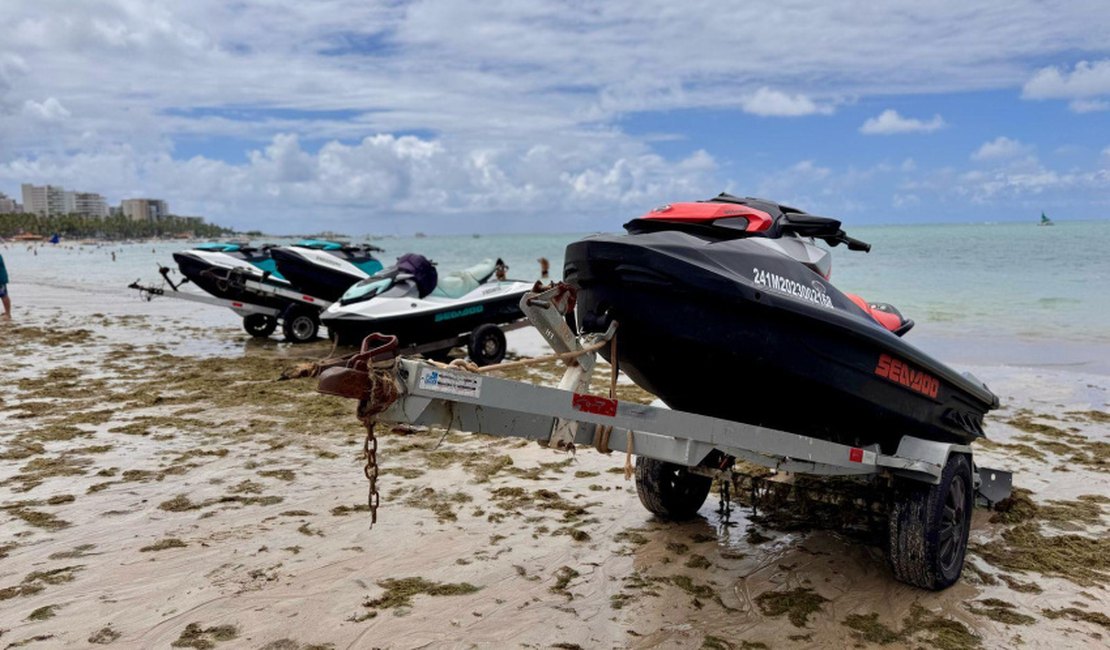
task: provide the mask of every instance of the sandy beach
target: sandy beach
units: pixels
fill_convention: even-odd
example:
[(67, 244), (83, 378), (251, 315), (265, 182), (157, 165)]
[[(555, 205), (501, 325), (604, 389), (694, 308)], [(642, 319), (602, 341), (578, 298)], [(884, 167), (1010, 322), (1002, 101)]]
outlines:
[[(1004, 408), (989, 416), (989, 441), (977, 450), (980, 464), (1013, 469), (1019, 493), (1004, 512), (977, 511), (968, 563), (960, 583), (941, 593), (927, 593), (892, 580), (876, 531), (847, 530), (834, 518), (797, 522), (735, 504), (726, 522), (712, 494), (696, 520), (681, 525), (656, 520), (642, 507), (623, 473), (624, 457), (585, 450), (570, 456), (520, 441), (443, 431), (394, 431), (382, 436), (379, 524), (370, 530), (360, 458), (363, 430), (353, 415), (354, 403), (316, 394), (313, 379), (277, 380), (284, 368), (328, 354), (328, 343), (294, 347), (277, 341), (250, 341), (234, 326), (202, 326), (187, 315), (144, 314), (145, 304), (127, 303), (82, 316), (66, 309), (67, 289), (41, 289), (33, 306), (19, 305), (18, 322), (0, 325), (0, 517), (0, 647), (73, 647), (312, 648), (527, 647), (533, 648), (1102, 647), (1110, 628), (1106, 586), (1110, 579), (1108, 377), (1039, 368), (972, 368), (1003, 398)], [(549, 364), (514, 376), (554, 385), (560, 372)], [(624, 383), (621, 398), (648, 401), (649, 396)], [(516, 338), (509, 346), (528, 353), (535, 340)]]

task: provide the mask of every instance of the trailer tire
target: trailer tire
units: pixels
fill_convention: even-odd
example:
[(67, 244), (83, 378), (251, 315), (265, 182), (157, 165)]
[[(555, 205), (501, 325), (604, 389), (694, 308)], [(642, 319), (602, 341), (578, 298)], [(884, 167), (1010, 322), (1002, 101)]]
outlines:
[(469, 358), (478, 366), (486, 366), (495, 364), (503, 360), (506, 352), (506, 337), (501, 328), (494, 324), (486, 323), (473, 330), (469, 338), (467, 348)]
[(283, 335), (287, 341), (298, 344), (312, 341), (316, 339), (319, 327), (319, 322), (316, 314), (306, 308), (292, 307), (284, 313), (282, 325)]
[(267, 338), (276, 330), (278, 322), (275, 318), (266, 314), (254, 313), (244, 317), (243, 322), (244, 330), (253, 337), (258, 338)]
[(688, 468), (664, 461), (638, 456), (636, 460), (635, 474), (637, 493), (641, 502), (646, 509), (659, 517), (671, 520), (685, 520), (694, 517), (708, 496), (712, 481), (709, 477), (691, 473)]
[(925, 589), (937, 591), (949, 587), (959, 579), (963, 567), (968, 541), (974, 496), (971, 465), (967, 455), (954, 453), (949, 456), (938, 485), (930, 485), (904, 479), (896, 484), (895, 500), (889, 515), (889, 541), (888, 556), (895, 579)]

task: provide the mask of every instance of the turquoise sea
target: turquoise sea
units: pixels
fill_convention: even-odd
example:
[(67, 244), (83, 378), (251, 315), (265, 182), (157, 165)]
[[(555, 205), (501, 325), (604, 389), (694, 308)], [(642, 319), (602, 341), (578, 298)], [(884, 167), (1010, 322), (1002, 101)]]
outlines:
[[(1052, 227), (1039, 227), (1032, 223), (914, 225), (858, 227), (844, 224), (850, 235), (873, 244), (872, 252), (866, 254), (835, 247), (832, 280), (839, 289), (893, 304), (918, 324), (907, 339), (939, 358), (958, 364), (1050, 366), (1110, 374), (1110, 221), (1062, 222)], [(157, 263), (172, 265), (171, 253), (187, 246), (180, 242), (80, 246), (63, 242), (61, 246), (0, 244), (12, 281), (12, 295), (17, 305), (34, 302), (37, 291), (61, 288), (76, 290), (72, 309), (101, 311), (123, 301), (138, 301), (125, 285), (137, 279), (158, 280)], [(386, 265), (401, 253), (418, 252), (436, 261), (441, 271), (464, 267), (486, 257), (501, 257), (510, 265), (510, 276), (532, 280), (538, 276), (538, 257), (550, 259), (553, 276), (559, 277), (564, 246), (584, 235), (528, 235), (439, 236), (376, 239), (372, 242), (386, 250), (381, 256)], [(197, 317), (237, 327), (237, 320), (230, 311), (181, 303), (180, 310), (196, 313), (198, 309), (212, 312)]]

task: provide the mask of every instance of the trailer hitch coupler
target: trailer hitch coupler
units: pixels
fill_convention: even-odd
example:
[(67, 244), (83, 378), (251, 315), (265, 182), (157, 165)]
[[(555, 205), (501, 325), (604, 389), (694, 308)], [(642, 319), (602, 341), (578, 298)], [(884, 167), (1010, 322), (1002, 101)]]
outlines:
[(396, 386), (392, 385), (393, 391), (383, 387), (385, 383), (393, 384), (391, 376), (388, 382), (383, 381), (385, 375), (392, 374), (398, 352), (399, 344), (396, 336), (374, 333), (365, 338), (359, 352), (348, 359), (344, 365), (326, 368), (320, 373), (317, 389), (320, 393), (360, 400), (368, 400), (373, 403), (384, 402), (383, 409), (396, 397)]

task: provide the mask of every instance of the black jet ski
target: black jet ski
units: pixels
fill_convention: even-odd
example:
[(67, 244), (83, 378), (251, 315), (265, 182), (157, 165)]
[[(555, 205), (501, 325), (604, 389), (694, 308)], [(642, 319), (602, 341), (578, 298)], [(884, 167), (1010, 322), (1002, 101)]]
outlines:
[(869, 303), (830, 285), (831, 258), (814, 240), (867, 252), (871, 246), (847, 236), (837, 220), (812, 215), (770, 201), (722, 195), (706, 202), (670, 204), (624, 224), (628, 234), (595, 236), (570, 244), (565, 251), (565, 280), (577, 289), (576, 323), (582, 332), (603, 332), (613, 320), (619, 323), (617, 338), (619, 367), (638, 385), (662, 399), (669, 407), (857, 445), (880, 444), (884, 452), (893, 452), (903, 435), (965, 444), (981, 436), (984, 413), (999, 406), (998, 398), (979, 380), (956, 372), (901, 339), (913, 324), (888, 304)]
[(304, 240), (290, 246), (271, 248), (270, 253), (281, 275), (300, 291), (333, 302), (337, 300), (354, 284), (369, 277), (383, 268), (382, 263), (372, 254), (383, 250), (370, 245), (352, 246), (338, 242), (319, 240)]
[(206, 292), (218, 298), (233, 300), (240, 300), (254, 304), (281, 309), (288, 305), (288, 300), (272, 296), (264, 296), (244, 291), (235, 280), (237, 276), (280, 288), (289, 289), (290, 285), (276, 269), (268, 245), (258, 248), (237, 242), (200, 244), (190, 249), (173, 253), (173, 257), (183, 275)]
[(499, 278), (498, 268), (507, 269), (502, 261), (489, 259), (457, 272), (440, 275), (432, 262), (417, 253), (399, 257), (396, 264), (354, 285), (321, 315), (321, 320), (342, 344), (358, 345), (370, 333), (395, 334), (404, 346), (418, 346), (448, 339), (473, 331), (486, 324), (502, 325), (524, 318), (519, 303), (524, 294), (533, 288), (533, 283)]

